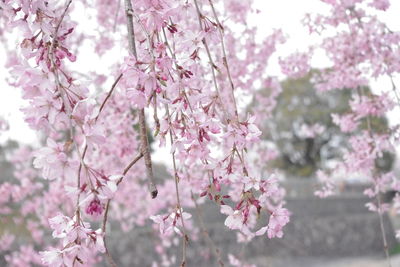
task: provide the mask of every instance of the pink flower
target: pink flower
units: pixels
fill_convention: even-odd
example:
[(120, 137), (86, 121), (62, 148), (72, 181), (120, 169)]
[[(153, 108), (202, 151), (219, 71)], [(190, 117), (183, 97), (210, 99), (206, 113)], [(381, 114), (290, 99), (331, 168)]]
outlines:
[(15, 236), (10, 234), (6, 232), (4, 233), (2, 233), (2, 235), (0, 239), (0, 252), (3, 251), (9, 250), (11, 246), (15, 239)]
[(88, 214), (97, 216), (102, 214), (103, 209), (103, 205), (101, 204), (99, 199), (95, 198), (89, 204), (86, 209), (86, 213)]
[(75, 257), (72, 256), (76, 250), (77, 250), (81, 247), (78, 245), (71, 245), (67, 247), (66, 246), (63, 250), (53, 248), (47, 251), (45, 251), (39, 252), (43, 264), (49, 266), (53, 267), (68, 266), (73, 266), (73, 264)]
[(334, 123), (339, 126), (342, 132), (351, 132), (355, 130), (358, 127), (359, 123), (356, 118), (354, 114), (346, 114), (341, 116), (337, 114), (332, 114), (331, 116), (333, 120)]
[(89, 98), (88, 98), (78, 102), (75, 106), (72, 112), (72, 117), (74, 120), (78, 125), (93, 124), (94, 121), (97, 117), (99, 113), (99, 108), (96, 104), (96, 100)]
[(35, 158), (33, 162), (34, 167), (37, 168), (42, 169), (43, 178), (48, 179), (54, 179), (59, 178), (63, 175), (64, 165), (68, 165), (66, 153), (64, 151), (64, 145), (56, 143), (53, 139), (49, 138), (47, 140), (47, 147), (42, 148), (38, 150), (35, 154)]
[(284, 59), (279, 58), (279, 63), (281, 67), (282, 72), (292, 78), (299, 78), (306, 75), (310, 70), (310, 62), (309, 64), (310, 58), (309, 53), (295, 53), (291, 55)]
[(278, 207), (274, 210), (269, 219), (268, 228), (268, 237), (271, 238), (277, 237), (280, 238), (284, 235), (282, 230), (285, 225), (289, 222), (289, 212), (287, 209)]
[(325, 173), (320, 170), (318, 170), (317, 173), (317, 177), (319, 181), (321, 184), (321, 188), (313, 193), (317, 196), (321, 198), (325, 198), (334, 194), (335, 185), (332, 179), (334, 178), (330, 177)]
[(40, 252), (41, 257), (43, 265), (57, 267), (64, 266), (64, 264), (63, 251), (62, 251), (58, 249), (52, 249), (52, 250)]
[(385, 11), (386, 10), (390, 7), (390, 1), (388, 0), (373, 0), (373, 2), (369, 4), (371, 6), (376, 8), (377, 9)]
[(242, 212), (239, 210), (233, 210), (230, 206), (226, 205), (221, 205), (221, 213), (227, 215), (229, 215), (228, 216), (225, 221), (225, 225), (229, 228), (233, 230), (238, 229), (236, 230), (240, 230), (243, 228), (243, 224), (244, 218)]
[(150, 219), (154, 222), (158, 224), (159, 224), (159, 229), (161, 234), (165, 235), (166, 234), (170, 234), (174, 230), (177, 234), (182, 235), (182, 234), (181, 230), (176, 226), (179, 225), (182, 227), (181, 222), (181, 215), (183, 220), (187, 220), (191, 218), (191, 214), (177, 210), (172, 213), (167, 215), (162, 215), (150, 216)]
[(135, 88), (128, 88), (127, 91), (127, 96), (132, 102), (135, 108), (141, 109), (147, 106), (147, 101), (146, 96), (144, 92)]
[(242, 180), (245, 186), (244, 189), (244, 191), (248, 191), (253, 188), (256, 190), (260, 190), (260, 184), (261, 180), (260, 177), (252, 177), (247, 176), (243, 177), (243, 180)]
[(72, 220), (68, 217), (61, 214), (58, 214), (58, 215), (54, 217), (49, 219), (49, 222), (50, 226), (53, 230), (53, 237), (57, 238), (61, 238), (65, 237), (67, 232), (72, 228), (72, 224), (73, 224)]
[(237, 258), (233, 255), (232, 254), (228, 254), (229, 263), (233, 266), (238, 267), (256, 267), (256, 265), (252, 264), (247, 264), (242, 262)]
[(290, 214), (288, 210), (284, 208), (278, 207), (271, 213), (269, 220), (268, 225), (264, 227), (263, 227), (254, 234), (259, 235), (263, 235), (266, 231), (267, 233), (268, 238), (276, 238), (274, 237), (282, 238), (283, 236), (283, 232), (282, 230), (285, 225), (289, 222), (289, 218)]

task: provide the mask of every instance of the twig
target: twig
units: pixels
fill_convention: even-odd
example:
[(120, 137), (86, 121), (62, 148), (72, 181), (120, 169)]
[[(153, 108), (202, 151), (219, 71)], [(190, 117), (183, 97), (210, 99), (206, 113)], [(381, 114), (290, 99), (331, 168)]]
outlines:
[[(67, 0), (64, 10), (55, 28), (53, 35), (53, 39), (50, 47), (49, 52), (51, 67), (51, 71), (53, 72), (56, 82), (56, 88), (60, 95), (63, 103), (69, 114), (67, 114), (69, 119), (70, 133), (71, 138), (73, 141), (73, 128), (71, 120), (72, 109), (65, 99), (64, 87), (61, 82), (58, 74), (58, 70), (57, 66), (54, 61), (54, 50), (58, 41), (58, 32), (62, 23), (71, 4), (73, 0)], [(80, 221), (80, 194), (78, 193), (76, 204), (76, 222), (79, 223)], [(81, 179), (80, 175), (82, 166), (82, 160), (81, 160), (77, 176), (77, 188), (79, 193)], [(75, 142), (75, 146), (79, 155), (80, 155), (79, 148)], [(86, 154), (86, 148), (83, 153)]]
[[(217, 67), (212, 58), (207, 41), (203, 37), (202, 42), (204, 46), (209, 60), (209, 64), (210, 66), (213, 79), (214, 88), (215, 88), (218, 98), (220, 101), (221, 107), (226, 117), (226, 119), (229, 123), (230, 117), (229, 119), (228, 113), (223, 102), (221, 97), (220, 90), (219, 90), (216, 78), (215, 70)], [(203, 26), (201, 22), (202, 15), (197, 1), (198, 0), (194, 0), (195, 5), (198, 17), (199, 26), (201, 30), (203, 30)]]
[(154, 109), (153, 118), (155, 122), (155, 126), (156, 128), (154, 135), (155, 136), (157, 136), (160, 131), (160, 123), (157, 113), (157, 95), (155, 91), (154, 90), (153, 97), (153, 103)]
[(380, 194), (380, 192), (377, 193), (378, 208), (378, 212), (380, 224), (381, 234), (382, 232), (384, 250), (385, 254), (388, 264), (389, 267), (391, 267), (391, 260), (389, 252), (388, 242), (387, 241), (385, 227), (383, 221), (382, 209), (381, 205), (382, 205)]
[(391, 81), (392, 87), (392, 89), (395, 95), (398, 105), (400, 106), (400, 100), (399, 96), (397, 92), (397, 87), (394, 81), (392, 74), (389, 73), (388, 75)]
[(118, 0), (117, 7), (115, 15), (114, 23), (113, 27), (113, 31), (115, 32), (117, 24), (118, 17), (120, 8), (121, 0)]
[[(157, 196), (158, 192), (156, 187), (154, 181), (151, 158), (148, 141), (146, 125), (144, 108), (139, 110), (139, 132), (141, 144), (139, 155), (135, 157), (133, 161), (129, 163), (127, 167), (124, 169), (123, 176), (118, 180), (117, 185), (121, 183), (123, 178), (128, 172), (133, 165), (140, 159), (144, 157), (146, 169), (146, 173), (148, 180), (149, 186), (149, 190), (153, 199)], [(128, 40), (129, 46), (129, 50), (137, 60), (137, 52), (136, 48), (133, 21), (133, 11), (132, 4), (130, 0), (125, 0), (125, 10), (127, 21)], [(111, 266), (116, 266), (114, 261), (106, 245), (106, 228), (111, 199), (109, 199), (106, 204), (105, 211), (103, 219), (102, 228), (104, 235), (104, 246), (105, 244), (107, 258)]]
[[(380, 228), (382, 236), (384, 251), (388, 265), (390, 267), (391, 267), (391, 260), (389, 252), (388, 244), (386, 236), (386, 232), (385, 227), (383, 223), (382, 206), (381, 207), (382, 204), (380, 196), (380, 189), (378, 189), (378, 193), (377, 193), (376, 197), (378, 204), (378, 211), (377, 211), (379, 218), (380, 224)], [(366, 118), (367, 120), (367, 126), (369, 137), (374, 141), (375, 141), (373, 137), (372, 130), (371, 119), (369, 114)], [(358, 88), (357, 86), (357, 91), (359, 95), (360, 99), (362, 102), (361, 97), (362, 93), (359, 86)], [(375, 142), (371, 145), (375, 146)], [(365, 93), (363, 89), (364, 95)]]
[[(58, 41), (58, 32), (62, 22), (65, 17), (68, 10), (72, 2), (72, 0), (67, 0), (64, 10), (55, 28), (54, 35), (53, 33), (53, 38), (49, 51), (50, 60), (51, 66), (51, 70), (54, 74), (56, 82), (56, 86), (57, 92), (58, 90), (60, 94), (65, 107), (67, 108), (70, 114), (68, 115), (70, 115), (72, 111), (70, 107), (65, 100), (64, 91), (63, 92), (63, 87), (60, 80), (55, 62), (54, 61), (54, 50)], [(71, 121), (70, 124), (71, 128), (72, 126)]]
[[(108, 217), (109, 208), (110, 208), (111, 199), (109, 199), (106, 204), (105, 209), (105, 211), (102, 223), (102, 233), (104, 234), (103, 239), (105, 249), (108, 262), (113, 267), (117, 266), (110, 253), (109, 252), (106, 241), (106, 229)], [(142, 152), (139, 152), (139, 153), (125, 168), (123, 172), (123, 176), (116, 182), (117, 186), (121, 183), (126, 174), (128, 173), (132, 166), (134, 166), (143, 156)]]
[(200, 226), (202, 232), (206, 238), (207, 241), (211, 247), (211, 252), (212, 250), (220, 267), (224, 267), (224, 263), (223, 263), (220, 250), (218, 248), (214, 242), (211, 238), (208, 231), (207, 230), (202, 216), (202, 212), (201, 209), (197, 203), (197, 202), (192, 191), (191, 192), (191, 197), (195, 205), (196, 212), (198, 220), (199, 220)]
[(99, 112), (95, 119), (96, 122), (97, 120), (105, 106), (105, 105), (111, 96), (113, 92), (116, 87), (116, 86), (122, 77), (124, 75), (121, 73), (114, 82), (110, 90), (100, 107)]
[[(85, 144), (84, 150), (81, 156), (78, 147), (76, 147), (79, 155), (80, 157), (80, 162), (78, 170), (77, 186), (79, 191), (80, 187), (81, 173), (82, 167), (86, 167), (84, 160), (87, 152), (88, 146), (89, 145)], [(103, 101), (100, 107), (99, 112), (95, 118), (95, 122), (97, 121), (101, 113), (112, 94), (123, 74), (120, 74), (117, 78), (115, 82), (113, 84), (109, 92), (106, 97)], [(80, 217), (80, 213), (79, 204), (80, 194), (78, 194), (77, 203), (77, 211), (76, 209), (77, 220), (79, 223)]]
[[(137, 157), (133, 159), (124, 170), (123, 172), (123, 176), (125, 176), (129, 171), (134, 164), (143, 157), (143, 153), (142, 152), (138, 152), (140, 153), (136, 156)], [(118, 186), (122, 180), (122, 177), (117, 183)]]
[(234, 93), (235, 88), (228, 63), (225, 46), (224, 39), (223, 27), (219, 20), (215, 9), (212, 0), (208, 0), (212, 10), (215, 19), (217, 23), (217, 26), (220, 37), (222, 51), (223, 53), (223, 63), (226, 69), (231, 88), (231, 93), (232, 99), (234, 106), (234, 110), (236, 119), (238, 120), (238, 112), (237, 105)]
[[(175, 187), (177, 202), (177, 207), (180, 213), (180, 218), (182, 226), (183, 237), (182, 238), (182, 258), (181, 267), (184, 267), (186, 264), (186, 248), (188, 240), (187, 232), (185, 226), (183, 218), (183, 211), (180, 200), (179, 189), (179, 184), (178, 186), (179, 180), (178, 173), (176, 164), (175, 151), (172, 152), (172, 157), (174, 173)], [(174, 141), (173, 134), (171, 126), (171, 121), (169, 109), (167, 104), (165, 104), (165, 107), (167, 116), (168, 124), (170, 125), (169, 130), (171, 147), (173, 145)]]

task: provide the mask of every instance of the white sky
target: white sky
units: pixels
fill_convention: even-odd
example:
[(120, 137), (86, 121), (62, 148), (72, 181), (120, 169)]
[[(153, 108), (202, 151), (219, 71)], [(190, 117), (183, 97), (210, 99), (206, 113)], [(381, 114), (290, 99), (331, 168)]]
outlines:
[[(260, 13), (250, 19), (249, 23), (260, 25), (260, 35), (269, 35), (274, 28), (283, 28), (285, 34), (289, 36), (289, 42), (280, 48), (280, 54), (287, 54), (297, 50), (304, 51), (313, 39), (308, 38), (307, 30), (301, 26), (300, 22), (305, 13), (309, 12), (313, 13), (326, 11), (326, 6), (318, 0), (255, 0), (256, 8), (260, 10)], [(8, 120), (10, 124), (10, 131), (0, 136), (0, 142), (10, 138), (17, 140), (24, 143), (34, 143), (37, 139), (35, 133), (29, 129), (23, 120), (23, 116), (19, 110), (23, 103), (20, 97), (20, 90), (8, 86), (5, 80), (8, 75), (8, 70), (3, 68), (5, 61), (5, 52), (2, 46), (0, 48), (0, 115)], [(380, 17), (394, 30), (400, 30), (400, 0), (392, 0), (392, 6), (389, 12)], [(378, 81), (371, 81), (371, 85), (376, 91), (380, 88), (392, 88), (388, 79), (382, 79)], [(269, 74), (281, 76), (276, 57), (274, 57), (269, 67)], [(312, 63), (314, 67), (322, 67), (326, 66), (326, 60), (322, 57), (314, 58)], [(166, 158), (162, 156), (169, 153), (168, 149), (164, 149), (158, 152), (156, 158)], [(87, 67), (95, 65), (93, 61), (85, 59), (80, 61)], [(390, 116), (391, 118), (398, 118), (399, 116)], [(84, 15), (79, 17), (85, 17)], [(396, 115), (400, 113), (396, 112)]]

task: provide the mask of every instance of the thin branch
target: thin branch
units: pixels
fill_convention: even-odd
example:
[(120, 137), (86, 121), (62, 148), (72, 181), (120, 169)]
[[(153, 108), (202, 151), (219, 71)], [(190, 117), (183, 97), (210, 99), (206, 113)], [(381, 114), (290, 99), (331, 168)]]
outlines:
[[(149, 186), (149, 190), (153, 199), (157, 196), (158, 192), (154, 182), (154, 178), (152, 168), (152, 164), (148, 140), (147, 133), (146, 125), (144, 108), (139, 110), (139, 132), (141, 145), (139, 155), (133, 159), (123, 171), (123, 176), (118, 180), (117, 185), (121, 183), (123, 178), (137, 161), (143, 157), (144, 157), (146, 169), (146, 173), (148, 180)], [(130, 0), (125, 0), (125, 10), (127, 22), (128, 40), (130, 53), (137, 59), (137, 52), (136, 48), (133, 21), (133, 11), (132, 4)], [(109, 199), (106, 204), (105, 211), (103, 219), (102, 230), (104, 234), (104, 242), (106, 249), (106, 253), (108, 261), (111, 266), (116, 266), (114, 261), (111, 255), (108, 251), (106, 244), (106, 228), (111, 199)]]
[(153, 97), (153, 103), (154, 109), (153, 118), (155, 122), (156, 132), (155, 130), (154, 136), (157, 136), (159, 134), (160, 130), (160, 123), (157, 112), (157, 95), (155, 91), (154, 90)]
[[(225, 66), (229, 81), (231, 89), (231, 96), (233, 104), (234, 110), (234, 118), (236, 123), (239, 123), (239, 116), (237, 106), (236, 99), (234, 94), (235, 88), (232, 77), (230, 71), (229, 65), (227, 60), (227, 56), (225, 47), (224, 38), (223, 27), (219, 20), (215, 9), (212, 0), (208, 0), (212, 10), (215, 21), (216, 20), (220, 38), (221, 45), (223, 56), (222, 61), (223, 59), (223, 65)], [(237, 153), (239, 157), (243, 167), (243, 173), (246, 177), (249, 175), (245, 166), (244, 153), (244, 149), (241, 149), (241, 157), (239, 151)], [(203, 27), (201, 21), (204, 16), (202, 14), (197, 0), (194, 0), (197, 12), (199, 24), (202, 31)], [(203, 43), (205, 47), (210, 60), (212, 66), (216, 65), (212, 61), (210, 51), (209, 53), (209, 48), (204, 37), (203, 39)], [(212, 67), (213, 77), (214, 75), (214, 70)]]
[[(80, 162), (78, 170), (78, 174), (77, 183), (78, 190), (80, 190), (80, 186), (81, 174), (82, 167), (86, 167), (84, 160), (87, 152), (88, 146), (86, 143), (82, 154), (81, 156), (79, 150), (79, 149), (76, 144), (76, 148), (78, 152), (80, 158)], [(107, 102), (111, 96), (116, 86), (121, 78), (123, 74), (120, 74), (116, 80), (113, 84), (109, 92), (104, 100), (101, 105), (98, 113), (95, 119), (95, 123), (97, 121), (99, 117)], [(78, 194), (77, 201), (77, 211), (76, 209), (77, 220), (79, 223), (80, 217), (80, 207), (79, 209), (80, 194)]]
[[(172, 154), (172, 158), (174, 173), (175, 188), (177, 201), (177, 207), (180, 213), (180, 218), (182, 226), (182, 230), (183, 234), (182, 239), (182, 258), (181, 267), (184, 267), (186, 264), (186, 250), (188, 239), (188, 237), (184, 222), (183, 217), (182, 215), (183, 211), (180, 200), (179, 187), (179, 180), (177, 168), (175, 155), (175, 151), (173, 151)], [(171, 147), (173, 145), (174, 141), (170, 114), (168, 105), (166, 103), (165, 106), (167, 116), (168, 124), (170, 125), (169, 130)]]
[[(107, 243), (105, 242), (107, 242), (105, 236), (105, 234), (104, 234), (103, 241), (105, 249), (105, 253), (108, 261), (110, 265), (110, 266), (115, 267), (117, 267), (117, 265), (113, 259), (108, 249)], [(108, 212), (109, 203), (107, 202), (106, 209), (107, 214)], [(106, 232), (102, 232), (104, 233)]]
[(58, 31), (61, 24), (72, 2), (72, 0), (67, 0), (67, 3), (65, 8), (63, 12), (57, 25), (56, 26), (54, 35), (54, 40), (58, 39), (57, 38)]
[(398, 105), (400, 106), (400, 100), (399, 96), (397, 92), (397, 87), (394, 81), (392, 74), (388, 73), (388, 75), (391, 81), (392, 87), (392, 89), (395, 95)]
[(105, 106), (105, 105), (111, 96), (113, 92), (116, 87), (116, 86), (122, 77), (124, 75), (121, 73), (114, 82), (110, 90), (100, 107), (99, 112), (95, 119), (96, 122), (97, 120)]
[[(380, 188), (377, 193), (376, 197), (378, 204), (378, 210), (377, 212), (379, 217), (380, 227), (381, 232), (382, 236), (384, 251), (388, 265), (390, 267), (391, 267), (391, 260), (389, 252), (388, 244), (386, 236), (386, 232), (384, 224), (383, 225), (382, 203), (380, 195)], [(367, 126), (369, 137), (374, 141), (375, 141), (373, 137), (371, 121), (370, 115), (366, 116), (367, 122)], [(361, 95), (365, 95), (365, 90), (360, 90), (360, 87), (357, 87), (357, 91), (359, 95), (361, 102)], [(373, 143), (372, 145), (373, 147), (377, 144)], [(373, 149), (372, 147), (371, 150)]]
[(198, 220), (199, 220), (201, 230), (210, 246), (211, 247), (211, 251), (213, 252), (220, 267), (224, 267), (224, 262), (222, 261), (221, 252), (218, 248), (214, 242), (211, 238), (207, 229), (204, 222), (201, 209), (196, 200), (192, 191), (191, 192), (191, 197), (195, 205), (195, 208)]
[(122, 0), (118, 0), (117, 7), (114, 20), (113, 31), (115, 32), (117, 24), (119, 13), (121, 1)]
[[(221, 107), (226, 117), (226, 120), (230, 120), (229, 116), (221, 97), (220, 90), (219, 90), (216, 78), (215, 69), (217, 69), (217, 65), (214, 62), (211, 55), (208, 44), (205, 38), (204, 39), (203, 37), (202, 42), (205, 48), (209, 61), (209, 63), (213, 79), (214, 88), (215, 88), (218, 98), (220, 101)], [(195, 5), (198, 17), (198, 19), (200, 30), (204, 30), (201, 21), (202, 15), (197, 0), (194, 0)]]
[[(102, 233), (104, 234), (103, 239), (105, 249), (108, 262), (112, 267), (116, 267), (117, 266), (110, 253), (109, 252), (106, 241), (106, 229), (108, 217), (109, 207), (110, 209), (110, 204), (112, 199), (109, 199), (106, 204), (105, 209), (104, 215), (102, 223)], [(142, 152), (139, 152), (138, 156), (135, 157), (125, 168), (123, 172), (123, 176), (116, 182), (117, 186), (121, 183), (126, 174), (128, 173), (132, 166), (134, 166), (143, 156)]]
[[(123, 176), (125, 176), (129, 171), (133, 165), (135, 165), (137, 161), (141, 159), (143, 157), (143, 153), (141, 152), (140, 151), (136, 158), (133, 159), (124, 170), (123, 172)], [(119, 184), (122, 180), (122, 177), (117, 183), (118, 186)]]
[[(56, 88), (57, 90), (60, 94), (65, 107), (67, 108), (71, 115), (72, 110), (65, 99), (65, 97), (62, 85), (58, 74), (58, 70), (55, 63), (54, 58), (54, 51), (58, 42), (58, 32), (63, 20), (64, 19), (69, 8), (72, 2), (72, 0), (67, 0), (64, 10), (55, 28), (55, 30), (53, 34), (53, 38), (49, 51), (50, 60), (51, 66), (51, 70), (54, 74), (56, 82)], [(71, 121), (70, 123), (71, 128), (72, 126)]]
[(380, 193), (379, 191), (377, 194), (378, 208), (379, 206), (378, 211), (380, 226), (381, 234), (382, 232), (384, 250), (387, 261), (389, 267), (391, 267), (391, 260), (389, 252), (388, 242), (387, 241), (385, 227), (383, 222), (382, 207), (382, 203)]
[(223, 54), (223, 63), (226, 69), (231, 88), (231, 93), (232, 99), (234, 106), (235, 116), (238, 121), (238, 111), (237, 106), (236, 99), (234, 94), (235, 88), (228, 63), (226, 51), (225, 47), (224, 38), (223, 27), (219, 20), (215, 9), (212, 0), (208, 0), (212, 10), (215, 19), (217, 23), (217, 27), (219, 32), (221, 44), (221, 46)]
[[(54, 51), (58, 42), (58, 32), (62, 23), (71, 4), (73, 0), (67, 0), (64, 10), (55, 28), (53, 35), (53, 39), (49, 50), (49, 54), (51, 66), (51, 71), (53, 72), (56, 82), (56, 88), (60, 95), (63, 103), (69, 114), (67, 114), (69, 118), (70, 134), (72, 140), (74, 139), (73, 134), (73, 128), (71, 120), (72, 109), (68, 103), (65, 99), (65, 94), (64, 87), (61, 82), (58, 73), (58, 69), (56, 66), (54, 59)], [(76, 202), (76, 222), (79, 223), (80, 221), (80, 194), (78, 194)], [(77, 188), (79, 193), (81, 179), (80, 175), (82, 167), (82, 160), (81, 160), (77, 176)], [(80, 155), (79, 146), (75, 143), (75, 146), (78, 153)], [(84, 149), (84, 156), (87, 149)]]

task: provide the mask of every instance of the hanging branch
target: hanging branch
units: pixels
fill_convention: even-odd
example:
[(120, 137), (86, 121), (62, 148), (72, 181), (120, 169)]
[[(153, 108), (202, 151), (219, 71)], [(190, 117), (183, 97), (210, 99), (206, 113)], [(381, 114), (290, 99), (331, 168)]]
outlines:
[(215, 243), (211, 238), (203, 220), (202, 211), (196, 200), (192, 191), (191, 192), (191, 198), (195, 205), (195, 208), (198, 220), (200, 225), (201, 231), (205, 237), (210, 246), (210, 250), (213, 252), (220, 267), (224, 267), (224, 262), (222, 261), (221, 252), (219, 248), (217, 247)]
[[(106, 204), (105, 209), (102, 225), (102, 232), (104, 233), (103, 240), (106, 253), (107, 259), (109, 263), (112, 267), (116, 267), (117, 266), (110, 253), (109, 252), (106, 241), (106, 234), (105, 236), (108, 217), (109, 207), (110, 207), (111, 199), (109, 199)], [(143, 153), (139, 151), (139, 153), (128, 165), (124, 170), (123, 172), (123, 176), (118, 180), (116, 184), (117, 186), (121, 183), (123, 179), (132, 167), (143, 157)]]
[[(234, 115), (233, 122), (239, 123), (239, 117), (236, 100), (234, 93), (235, 87), (231, 76), (226, 54), (225, 48), (223, 28), (221, 23), (220, 23), (217, 15), (215, 9), (211, 0), (209, 2), (213, 11), (214, 19), (216, 20), (220, 38), (222, 53), (223, 51), (223, 63), (226, 69), (231, 89), (231, 96), (233, 104), (234, 111)], [(212, 58), (208, 44), (206, 38), (202, 38), (202, 42), (206, 50), (208, 56), (213, 78), (214, 86), (219, 96), (220, 95), (216, 79), (215, 69), (218, 69)], [(236, 151), (242, 165), (243, 173), (246, 176), (248, 176), (247, 168), (245, 164), (244, 155), (244, 149), (241, 149), (241, 154), (236, 148), (235, 144), (232, 151)], [(200, 30), (204, 30), (202, 22), (204, 16), (201, 11), (197, 0), (194, 0), (195, 5), (198, 18), (198, 22), (199, 24)], [(230, 118), (227, 118), (229, 123), (231, 122)], [(224, 108), (223, 104), (222, 106), (223, 110)]]
[[(183, 234), (182, 239), (182, 258), (181, 267), (184, 267), (186, 264), (186, 249), (188, 241), (189, 240), (185, 226), (184, 221), (182, 214), (183, 214), (183, 210), (181, 204), (179, 190), (179, 179), (176, 162), (175, 151), (173, 151), (172, 154), (172, 158), (174, 173), (175, 188), (177, 201), (177, 207), (181, 216), (180, 217), (181, 222), (182, 226), (182, 230)], [(173, 133), (171, 125), (172, 125), (171, 120), (169, 109), (167, 104), (165, 104), (166, 111), (168, 123), (170, 125), (169, 130), (170, 140), (171, 146), (173, 145), (175, 141), (173, 137)]]
[[(206, 51), (207, 56), (209, 60), (209, 63), (212, 75), (213, 84), (219, 100), (220, 102), (221, 108), (223, 112), (226, 117), (226, 119), (229, 124), (230, 118), (230, 117), (225, 107), (225, 105), (221, 97), (220, 91), (217, 83), (215, 70), (219, 70), (217, 66), (214, 62), (207, 42), (205, 38), (204, 39), (203, 37), (202, 42)], [(197, 0), (194, 0), (195, 5), (198, 18), (199, 27), (203, 32), (203, 26), (201, 22), (201, 18), (204, 16), (201, 13)]]
[[(220, 37), (221, 47), (223, 55), (223, 65), (225, 66), (231, 89), (231, 95), (234, 106), (234, 111), (236, 119), (237, 121), (238, 119), (238, 111), (237, 106), (236, 99), (234, 94), (235, 88), (231, 74), (227, 58), (224, 39), (223, 27), (219, 20), (215, 9), (212, 0), (208, 0), (212, 10), (214, 17), (216, 21), (219, 34)], [(196, 6), (198, 9), (197, 5), (196, 3)]]
[[(383, 221), (382, 203), (380, 194), (380, 190), (378, 187), (378, 191), (376, 195), (376, 199), (378, 204), (378, 208), (377, 213), (379, 217), (380, 227), (382, 238), (385, 256), (389, 267), (391, 267), (391, 260), (389, 252), (388, 244), (386, 236), (386, 232), (385, 227)], [(367, 129), (369, 137), (373, 140), (373, 143), (371, 145), (371, 153), (376, 144), (374, 141), (372, 129), (371, 122), (371, 118), (369, 114), (366, 118), (367, 124)], [(360, 87), (357, 87), (357, 93), (361, 102), (361, 97), (366, 94), (365, 93)]]
[[(152, 167), (152, 163), (149, 144), (148, 140), (144, 108), (139, 110), (139, 131), (141, 146), (141, 153), (143, 153), (146, 169), (146, 173), (148, 181), (149, 186), (149, 190), (153, 199), (157, 197), (158, 191), (154, 182), (154, 177)], [(137, 52), (135, 42), (135, 38), (133, 22), (133, 11), (132, 4), (130, 0), (125, 0), (125, 9), (127, 21), (128, 38), (129, 46), (130, 51), (134, 56), (137, 60)]]

